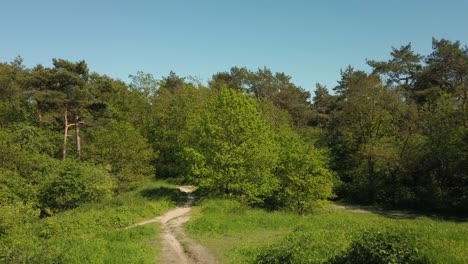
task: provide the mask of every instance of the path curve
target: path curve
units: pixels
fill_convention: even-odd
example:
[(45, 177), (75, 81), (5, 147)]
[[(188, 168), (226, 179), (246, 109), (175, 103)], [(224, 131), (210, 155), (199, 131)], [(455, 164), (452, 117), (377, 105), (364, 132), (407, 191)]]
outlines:
[(206, 248), (187, 236), (183, 228), (183, 224), (189, 221), (192, 218), (187, 214), (191, 211), (193, 202), (195, 198), (192, 192), (194, 188), (191, 186), (178, 186), (179, 190), (187, 194), (187, 201), (185, 205), (176, 208), (159, 217), (140, 222), (129, 228), (156, 222), (161, 222), (161, 263), (166, 264), (217, 264), (218, 262)]

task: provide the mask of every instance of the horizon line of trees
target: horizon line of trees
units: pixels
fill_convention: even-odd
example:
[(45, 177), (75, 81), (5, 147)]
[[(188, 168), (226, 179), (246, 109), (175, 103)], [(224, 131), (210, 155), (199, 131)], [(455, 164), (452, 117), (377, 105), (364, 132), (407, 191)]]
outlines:
[[(432, 39), (433, 52), (425, 56), (415, 53), (409, 44), (392, 50), (388, 61), (367, 61), (373, 72), (366, 72), (349, 67), (341, 71), (341, 78), (331, 91), (318, 83), (313, 95), (291, 82), (291, 77), (283, 73), (273, 73), (267, 67), (252, 71), (244, 67), (232, 67), (229, 71), (216, 73), (206, 86), (196, 80), (170, 72), (168, 76), (156, 80), (151, 74), (140, 72), (130, 76), (131, 84), (89, 71), (85, 61), (72, 62), (56, 58), (50, 68), (39, 65), (29, 69), (24, 66), (20, 57), (9, 63), (0, 63), (0, 210), (4, 210), (4, 215), (18, 215), (17, 208), (23, 208), (22, 214), (44, 217), (107, 197), (128, 188), (131, 182), (151, 178), (173, 178), (197, 184), (211, 194), (231, 197), (252, 205), (274, 209), (285, 209), (306, 213), (325, 200), (334, 198), (394, 207), (459, 212), (468, 210), (468, 108), (467, 104), (468, 48), (457, 41)], [(0, 235), (7, 230), (14, 221), (0, 220)]]

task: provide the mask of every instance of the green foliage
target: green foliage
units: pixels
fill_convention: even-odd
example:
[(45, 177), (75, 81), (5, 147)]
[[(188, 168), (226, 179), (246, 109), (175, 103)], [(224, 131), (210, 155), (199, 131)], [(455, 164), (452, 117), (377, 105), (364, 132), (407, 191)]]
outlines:
[(32, 184), (26, 179), (22, 177), (15, 171), (3, 169), (0, 169), (0, 205), (5, 205), (18, 203), (22, 202), (30, 204), (36, 204), (37, 202), (36, 198), (37, 192), (37, 187)]
[(22, 63), (22, 58), (18, 56), (15, 60), (9, 63), (4, 63), (0, 62), (0, 126), (6, 126), (18, 122), (22, 122), (31, 121), (31, 109), (26, 100), (27, 99), (23, 91), (29, 73)]
[(39, 186), (38, 196), (43, 210), (46, 214), (51, 214), (62, 211), (72, 209), (84, 203), (96, 202), (111, 196), (114, 186), (114, 181), (110, 174), (102, 168), (96, 167), (90, 164), (81, 163), (71, 160), (63, 161), (52, 161), (46, 175), (44, 175)]
[(160, 215), (175, 205), (180, 196), (180, 191), (173, 186), (158, 182), (141, 182), (132, 184), (132, 190), (119, 196), (96, 203), (89, 204), (39, 220), (38, 216), (39, 212), (18, 204), (7, 207), (0, 207), (0, 262), (6, 263), (153, 263), (158, 251), (153, 248), (159, 244), (153, 240), (159, 236), (159, 229), (156, 224), (148, 225), (125, 230), (123, 228), (143, 219)]
[(347, 183), (346, 188), (348, 195), (362, 202), (376, 202), (380, 195), (379, 191), (390, 176), (397, 163), (399, 149), (395, 137), (398, 132), (398, 122), (404, 110), (405, 106), (400, 97), (399, 93), (388, 89), (383, 86), (379, 77), (375, 75), (368, 75), (363, 72), (351, 70), (343, 73), (340, 89), (341, 100), (338, 104), (341, 110), (333, 115), (334, 127), (330, 127), (330, 133), (334, 139), (335, 143), (332, 147), (335, 161), (335, 167), (341, 174), (343, 180)]
[(425, 120), (422, 125), (426, 136), (420, 136), (420, 140), (412, 142), (409, 155), (413, 156), (406, 165), (408, 169), (421, 184), (414, 190), (419, 205), (423, 204), (427, 204), (434, 208), (442, 210), (447, 209), (458, 210), (456, 209), (467, 208), (468, 202), (467, 198), (468, 190), (468, 176), (466, 172), (466, 166), (468, 159), (468, 147), (467, 143), (468, 129), (462, 125), (462, 116), (456, 109), (456, 101), (448, 95), (442, 95), (432, 106), (426, 105), (423, 114)]
[(273, 133), (262, 119), (257, 109), (255, 100), (246, 94), (232, 90), (223, 89), (219, 93), (215, 93), (210, 100), (193, 133), (195, 144), (185, 149), (185, 157), (190, 162), (192, 177), (200, 186), (218, 194), (231, 195), (251, 204), (262, 204), (265, 198), (271, 195), (279, 186), (279, 181), (273, 173), (278, 157), (278, 149), (273, 139)]
[(149, 128), (151, 146), (159, 153), (156, 165), (158, 176), (165, 178), (171, 177), (175, 178), (180, 177), (186, 177), (187, 169), (184, 164), (183, 151), (186, 146), (190, 144), (191, 137), (193, 137), (193, 129), (197, 124), (200, 114), (203, 110), (205, 104), (208, 91), (202, 88), (197, 90), (192, 84), (183, 84), (179, 89), (173, 90), (165, 88), (159, 90), (151, 108), (152, 117), (150, 129)]
[(330, 263), (338, 264), (357, 263), (381, 264), (416, 263), (426, 263), (425, 258), (421, 257), (418, 251), (416, 241), (406, 233), (398, 230), (390, 229), (382, 231), (369, 231), (365, 232), (358, 238), (352, 242), (349, 249), (343, 255), (335, 257)]
[[(347, 252), (352, 243), (365, 243), (361, 238), (363, 233), (369, 233), (371, 237), (376, 237), (376, 245), (384, 245), (388, 242), (399, 252), (413, 252), (414, 247), (419, 250), (415, 256), (420, 258), (423, 263), (465, 263), (468, 256), (468, 225), (465, 221), (457, 222), (411, 216), (403, 213), (396, 215), (384, 215), (362, 212), (350, 212), (331, 206), (312, 214), (304, 216), (287, 212), (269, 211), (249, 208), (232, 201), (218, 200), (205, 200), (194, 210), (195, 219), (187, 223), (187, 231), (195, 238), (199, 240), (211, 250), (224, 263), (257, 263), (262, 256), (274, 263), (275, 257), (292, 259), (296, 263), (326, 263)], [(390, 230), (384, 241), (377, 232), (386, 233), (385, 230)]]
[(13, 171), (17, 171), (20, 176), (24, 178), (28, 178), (29, 180), (33, 181), (34, 176), (41, 167), (43, 163), (50, 158), (35, 152), (27, 148), (31, 146), (25, 143), (21, 133), (16, 134), (13, 129), (6, 129), (0, 128), (0, 168)]
[(149, 177), (154, 175), (154, 168), (152, 164), (155, 158), (155, 154), (148, 144), (146, 139), (140, 135), (138, 131), (128, 123), (120, 123), (112, 121), (104, 127), (95, 130), (90, 133), (89, 139), (92, 143), (86, 148), (85, 158), (90, 160), (105, 167), (108, 166), (111, 173), (116, 176), (119, 183), (127, 183)]
[[(208, 204), (204, 211), (208, 216), (188, 226), (200, 235), (207, 230), (218, 236), (223, 233), (249, 235), (248, 232), (268, 232), (269, 225), (276, 230), (291, 230), (290, 222), (305, 222), (310, 218), (280, 213), (271, 218), (263, 211), (252, 211), (244, 204), (294, 211), (306, 215), (334, 196), (333, 189), (343, 198), (369, 203), (455, 212), (459, 214), (468, 208), (468, 129), (467, 81), (468, 77), (468, 49), (459, 42), (433, 39), (433, 52), (427, 56), (416, 54), (409, 45), (393, 50), (389, 61), (368, 61), (374, 72), (370, 74), (349, 67), (343, 71), (333, 96), (324, 86), (318, 85), (312, 102), (309, 93), (291, 82), (291, 76), (264, 68), (254, 71), (237, 67), (214, 75), (207, 89), (197, 80), (178, 76), (173, 72), (160, 80), (138, 71), (130, 85), (103, 75), (90, 72), (86, 63), (55, 59), (51, 68), (38, 65), (31, 69), (24, 67), (20, 57), (9, 63), (0, 64), (0, 261), (13, 263), (90, 262), (143, 262), (149, 260), (149, 250), (135, 241), (150, 237), (153, 228), (144, 228), (133, 231), (117, 231), (112, 229), (126, 226), (138, 217), (137, 209), (145, 216), (167, 207), (179, 195), (168, 187), (145, 190), (135, 194), (134, 182), (154, 175), (155, 167), (159, 176), (199, 184), (201, 191), (214, 196), (231, 197), (244, 203), (229, 201)], [(252, 246), (247, 251), (260, 254), (258, 261), (281, 262), (305, 260), (319, 263), (330, 259), (351, 246), (342, 258), (361, 258), (373, 261), (394, 262), (413, 254), (404, 244), (412, 242), (401, 235), (368, 233), (355, 241), (355, 236), (363, 230), (352, 217), (340, 215), (350, 222), (351, 231), (319, 232), (307, 225), (269, 248)], [(430, 231), (414, 226), (429, 243), (421, 248), (427, 255), (442, 262), (456, 262), (463, 253), (465, 239), (455, 239), (461, 246), (447, 240), (444, 233), (439, 233), (444, 239), (435, 240), (428, 236)], [(129, 201), (110, 198), (117, 182), (120, 191), (130, 191)], [(331, 230), (348, 223), (330, 216), (330, 225), (320, 223)], [(56, 157), (66, 158), (67, 150), (74, 150), (77, 160), (57, 161)], [(380, 220), (359, 219), (372, 225), (380, 225)], [(384, 252), (373, 245), (391, 248)], [(232, 225), (226, 222), (232, 219), (239, 221)], [(90, 228), (83, 232), (82, 222)], [(441, 248), (452, 252), (445, 256)], [(219, 210), (229, 217), (220, 217)]]
[(11, 131), (14, 131), (14, 138), (15, 142), (19, 144), (21, 148), (30, 153), (37, 153), (46, 154), (52, 157), (57, 157), (60, 150), (60, 146), (59, 143), (63, 137), (58, 133), (53, 131), (45, 128), (40, 128), (24, 123), (17, 123), (11, 127)]
[(314, 208), (333, 196), (333, 172), (328, 169), (328, 161), (324, 152), (307, 143), (291, 130), (288, 134), (286, 131), (277, 135), (278, 140), (280, 143), (280, 156), (278, 166), (275, 171), (275, 173), (281, 181), (281, 188), (272, 198), (276, 200), (275, 205), (280, 208), (286, 208), (301, 213), (309, 212)]
[(314, 241), (319, 238), (314, 237), (315, 232), (307, 232), (303, 227), (295, 230), (284, 238), (269, 246), (262, 248), (259, 252), (254, 262), (259, 264), (290, 263), (318, 263), (341, 264), (365, 263), (374, 264), (425, 263), (425, 257), (421, 257), (416, 246), (415, 239), (407, 234), (398, 230), (391, 229), (387, 229), (383, 231), (366, 231), (351, 243), (350, 247), (345, 253), (335, 256), (329, 260), (325, 260), (321, 257), (317, 257), (315, 252), (319, 251)]
[(255, 73), (245, 68), (232, 67), (229, 72), (222, 72), (215, 74), (209, 84), (211, 89), (216, 90), (227, 88), (246, 92), (252, 95), (257, 99), (262, 100), (270, 100), (275, 106), (287, 111), (291, 117), (294, 124), (299, 127), (307, 125), (311, 118), (312, 113), (309, 108), (310, 104), (308, 99), (310, 98), (310, 93), (291, 82), (291, 77), (281, 72), (274, 73), (269, 69), (265, 67), (263, 69), (259, 68)]

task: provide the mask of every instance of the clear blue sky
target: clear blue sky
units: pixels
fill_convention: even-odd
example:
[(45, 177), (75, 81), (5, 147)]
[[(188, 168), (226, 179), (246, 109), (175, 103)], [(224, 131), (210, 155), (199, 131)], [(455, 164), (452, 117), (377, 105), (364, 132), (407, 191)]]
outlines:
[(366, 70), (365, 59), (387, 60), (392, 46), (399, 47), (411, 41), (416, 51), (423, 54), (431, 52), (431, 37), (462, 41), (463, 45), (468, 44), (468, 1), (433, 0), (377, 1), (292, 1), (217, 0), (115, 1), (84, 0), (72, 1), (0, 0), (0, 61), (10, 61), (18, 55), (22, 56), (26, 65), (30, 67), (40, 63), (50, 67), (52, 58), (62, 58), (70, 60), (86, 60), (91, 70), (127, 81), (129, 75), (141, 70), (159, 78), (168, 74), (171, 69), (181, 76), (191, 75), (201, 77), (205, 82), (216, 72), (229, 70), (230, 66), (246, 66), (251, 69), (265, 66), (292, 76), (293, 82), (308, 90), (313, 91), (317, 82), (333, 87), (339, 78), (339, 70), (349, 65)]

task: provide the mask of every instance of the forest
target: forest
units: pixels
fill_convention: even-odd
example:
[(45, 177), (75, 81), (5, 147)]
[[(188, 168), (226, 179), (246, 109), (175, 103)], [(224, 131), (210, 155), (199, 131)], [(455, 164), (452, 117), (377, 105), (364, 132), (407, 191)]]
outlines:
[[(241, 66), (217, 73), (206, 83), (190, 76), (182, 77), (173, 72), (159, 79), (148, 73), (138, 72), (130, 76), (130, 83), (91, 71), (85, 61), (52, 60), (51, 68), (40, 65), (27, 68), (20, 57), (10, 62), (0, 62), (0, 263), (93, 263), (65, 253), (78, 247), (84, 254), (92, 236), (72, 233), (83, 222), (101, 232), (103, 241), (112, 240), (109, 228), (123, 228), (136, 219), (148, 217), (153, 213), (128, 197), (145, 186), (161, 185), (155, 179), (175, 184), (194, 184), (200, 196), (235, 202), (239, 206), (274, 212), (287, 212), (295, 217), (313, 215), (331, 201), (374, 206), (390, 210), (396, 209), (460, 219), (468, 214), (468, 48), (458, 41), (433, 38), (431, 54), (417, 54), (409, 44), (391, 49), (388, 61), (366, 60), (371, 70), (367, 72), (350, 66), (343, 69), (336, 86), (329, 88), (317, 83), (313, 94), (293, 83), (291, 76), (265, 67), (254, 70)], [(153, 212), (161, 212), (174, 205), (152, 203)], [(273, 245), (273, 253), (258, 257), (255, 263), (285, 263), (264, 260), (276, 253)], [(97, 218), (80, 218), (87, 210), (101, 215)], [(187, 227), (196, 236), (196, 223)], [(116, 255), (118, 248), (102, 250)], [(168, 200), (179, 194), (167, 191)], [(146, 263), (141, 260), (132, 260), (127, 263)], [(354, 263), (338, 259), (334, 263)], [(135, 236), (146, 236), (142, 231)]]

